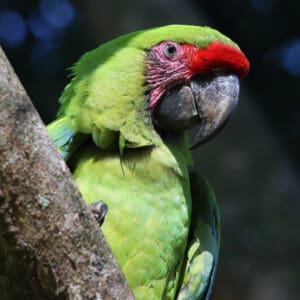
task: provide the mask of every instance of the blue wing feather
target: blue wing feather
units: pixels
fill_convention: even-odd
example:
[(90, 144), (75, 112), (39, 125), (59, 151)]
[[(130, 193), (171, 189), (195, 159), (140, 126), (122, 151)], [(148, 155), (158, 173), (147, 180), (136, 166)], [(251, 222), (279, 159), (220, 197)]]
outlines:
[(72, 128), (71, 120), (67, 117), (63, 117), (55, 120), (47, 126), (47, 129), (56, 146), (59, 150), (61, 154), (66, 162), (72, 155), (82, 144), (88, 136), (78, 132)]
[(216, 273), (216, 269), (218, 258), (220, 236), (219, 227), (219, 212), (215, 197), (206, 179), (198, 174), (194, 173), (190, 174), (192, 201), (192, 219), (190, 233), (190, 240), (188, 245), (185, 272), (182, 285), (178, 295), (178, 299), (183, 300), (188, 300), (198, 299), (209, 300), (212, 292), (212, 289)]

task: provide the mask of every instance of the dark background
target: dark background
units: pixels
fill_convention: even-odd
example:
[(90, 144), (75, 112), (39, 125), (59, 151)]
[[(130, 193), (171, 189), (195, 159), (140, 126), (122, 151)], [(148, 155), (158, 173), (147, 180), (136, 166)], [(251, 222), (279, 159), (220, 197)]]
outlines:
[(299, 224), (300, 200), (299, 174), (300, 160), (300, 118), (299, 114), (300, 58), (300, 1), (284, 0), (213, 0), (207, 1), (185, 0), (108, 1), (92, 0), (78, 1), (57, 0), (27, 1), (17, 0), (0, 0), (0, 42), (45, 123), (53, 119), (58, 106), (57, 100), (68, 80), (68, 68), (85, 52), (108, 40), (127, 32), (155, 26), (174, 23), (208, 25), (216, 28), (236, 41), (247, 55), (251, 63), (251, 73), (242, 81), (240, 101), (237, 111), (225, 130), (215, 139), (195, 152), (195, 168), (206, 174), (215, 190), (221, 208), (222, 222), (222, 236), (221, 253), (213, 299), (224, 300), (298, 299), (300, 276), (300, 228)]

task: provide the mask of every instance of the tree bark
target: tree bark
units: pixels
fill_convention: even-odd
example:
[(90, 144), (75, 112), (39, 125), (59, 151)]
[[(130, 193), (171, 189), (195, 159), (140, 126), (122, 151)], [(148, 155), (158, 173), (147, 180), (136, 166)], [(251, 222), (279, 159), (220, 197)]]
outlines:
[(0, 289), (0, 299), (133, 299), (132, 294), (119, 267), (93, 217), (82, 199), (67, 167), (52, 142), (42, 122), (0, 47)]

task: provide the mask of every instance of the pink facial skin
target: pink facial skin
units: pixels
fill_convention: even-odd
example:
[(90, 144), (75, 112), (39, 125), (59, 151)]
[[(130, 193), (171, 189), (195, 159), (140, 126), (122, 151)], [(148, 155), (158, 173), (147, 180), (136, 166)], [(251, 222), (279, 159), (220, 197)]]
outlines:
[(184, 53), (183, 49), (181, 45), (170, 41), (165, 41), (151, 48), (148, 54), (147, 69), (147, 73), (146, 78), (150, 92), (150, 109), (152, 112), (154, 108), (165, 91), (174, 85), (188, 80), (190, 79), (191, 75), (187, 66), (182, 58)]

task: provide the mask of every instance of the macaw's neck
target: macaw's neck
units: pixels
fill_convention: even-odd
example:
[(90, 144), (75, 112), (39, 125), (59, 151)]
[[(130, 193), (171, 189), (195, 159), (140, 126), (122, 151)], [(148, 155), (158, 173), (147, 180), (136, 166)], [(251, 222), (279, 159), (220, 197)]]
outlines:
[(168, 131), (157, 129), (158, 132), (162, 140), (162, 144), (155, 146), (152, 152), (152, 158), (158, 162), (163, 166), (171, 169), (181, 176), (185, 177), (188, 176), (188, 168), (192, 163), (192, 159), (191, 154), (189, 148), (189, 143), (188, 132)]

